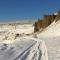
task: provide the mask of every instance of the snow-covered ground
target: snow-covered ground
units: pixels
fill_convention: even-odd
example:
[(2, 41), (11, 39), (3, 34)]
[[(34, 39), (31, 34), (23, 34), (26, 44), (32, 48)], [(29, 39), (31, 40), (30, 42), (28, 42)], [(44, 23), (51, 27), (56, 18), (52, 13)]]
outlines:
[(24, 24), (22, 25), (13, 26), (7, 25), (0, 26), (0, 60), (48, 60), (47, 49), (44, 41), (37, 38), (34, 38), (32, 34), (33, 34), (34, 28), (35, 27), (31, 24)]
[(46, 37), (40, 38), (40, 39), (44, 40), (47, 48), (48, 56), (48, 60), (60, 60), (60, 36), (56, 36), (58, 37)]
[(17, 38), (14, 43), (5, 44), (7, 43), (5, 42), (6, 43), (2, 43), (4, 42), (0, 43), (0, 60), (48, 60), (47, 49), (44, 41), (34, 38), (22, 37), (24, 38), (20, 37), (22, 38)]
[(21, 25), (18, 25), (14, 26), (10, 25), (6, 25), (0, 26), (0, 38), (1, 36), (0, 41), (7, 40), (15, 40), (16, 38), (16, 34), (20, 34), (20, 37), (22, 35), (23, 36), (27, 34), (32, 34), (34, 30), (33, 24), (25, 24)]
[(39, 33), (35, 33), (34, 35), (33, 31), (34, 33), (34, 28), (33, 24), (26, 24), (13, 26), (9, 25), (6, 25), (0, 26), (0, 60), (60, 60), (60, 21), (55, 22), (55, 20), (52, 24), (45, 29), (44, 30), (43, 32), (38, 34)]

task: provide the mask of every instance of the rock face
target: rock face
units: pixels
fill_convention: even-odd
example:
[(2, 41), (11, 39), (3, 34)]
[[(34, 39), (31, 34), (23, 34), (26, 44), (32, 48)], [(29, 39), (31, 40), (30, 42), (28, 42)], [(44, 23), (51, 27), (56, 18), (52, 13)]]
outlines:
[(43, 25), (43, 23), (42, 25), (43, 20), (39, 20), (41, 21), (35, 22), (34, 27), (35, 25), (34, 30), (34, 32), (39, 31), (41, 28), (42, 30)]
[(59, 19), (60, 21), (60, 11), (59, 9), (57, 17), (55, 19), (56, 23)]
[(35, 22), (34, 27), (35, 25), (34, 32), (41, 31), (48, 26), (55, 20), (56, 16), (57, 15), (45, 15), (43, 20), (38, 20), (40, 21)]
[(42, 31), (43, 29), (47, 27), (55, 20), (56, 21), (60, 19), (60, 10), (59, 10), (57, 15), (51, 14), (53, 15), (44, 15), (44, 16), (43, 20), (38, 20), (36, 23), (35, 21), (34, 28), (34, 32)]

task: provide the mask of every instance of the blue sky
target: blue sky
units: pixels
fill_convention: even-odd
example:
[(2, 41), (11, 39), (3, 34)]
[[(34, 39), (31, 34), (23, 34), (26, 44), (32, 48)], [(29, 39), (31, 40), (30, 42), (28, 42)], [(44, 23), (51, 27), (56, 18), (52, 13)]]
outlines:
[(43, 15), (52, 13), (59, 10), (60, 8), (60, 0), (0, 0), (0, 21), (8, 21), (12, 20), (10, 21), (15, 20), (28, 19), (37, 19), (42, 17)]

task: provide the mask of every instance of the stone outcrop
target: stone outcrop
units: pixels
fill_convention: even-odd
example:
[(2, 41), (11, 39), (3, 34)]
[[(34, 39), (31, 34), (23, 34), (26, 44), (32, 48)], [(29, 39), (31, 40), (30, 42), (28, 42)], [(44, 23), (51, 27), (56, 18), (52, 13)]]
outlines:
[(56, 23), (59, 19), (60, 21), (60, 11), (59, 9), (57, 17), (55, 19)]
[(58, 21), (56, 20), (60, 19), (60, 12), (59, 10), (58, 15), (53, 15), (55, 14), (49, 15), (44, 15), (44, 16), (43, 20), (38, 20), (36, 23), (35, 21), (34, 27), (35, 25), (34, 29), (34, 32), (42, 31), (43, 29), (47, 27), (55, 20)]
[(43, 25), (42, 24), (42, 20), (39, 20), (41, 21), (35, 22), (34, 26), (35, 26), (34, 28), (34, 32), (39, 31), (41, 28), (42, 30)]

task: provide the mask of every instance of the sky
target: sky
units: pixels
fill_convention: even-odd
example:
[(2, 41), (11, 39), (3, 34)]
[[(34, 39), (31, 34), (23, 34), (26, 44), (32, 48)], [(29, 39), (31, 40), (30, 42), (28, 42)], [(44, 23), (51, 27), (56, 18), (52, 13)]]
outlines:
[(30, 19), (35, 19), (42, 18), (42, 16), (46, 14), (50, 14), (59, 10), (60, 8), (60, 0), (0, 0), (0, 21), (12, 21), (13, 19), (13, 21), (17, 20)]

